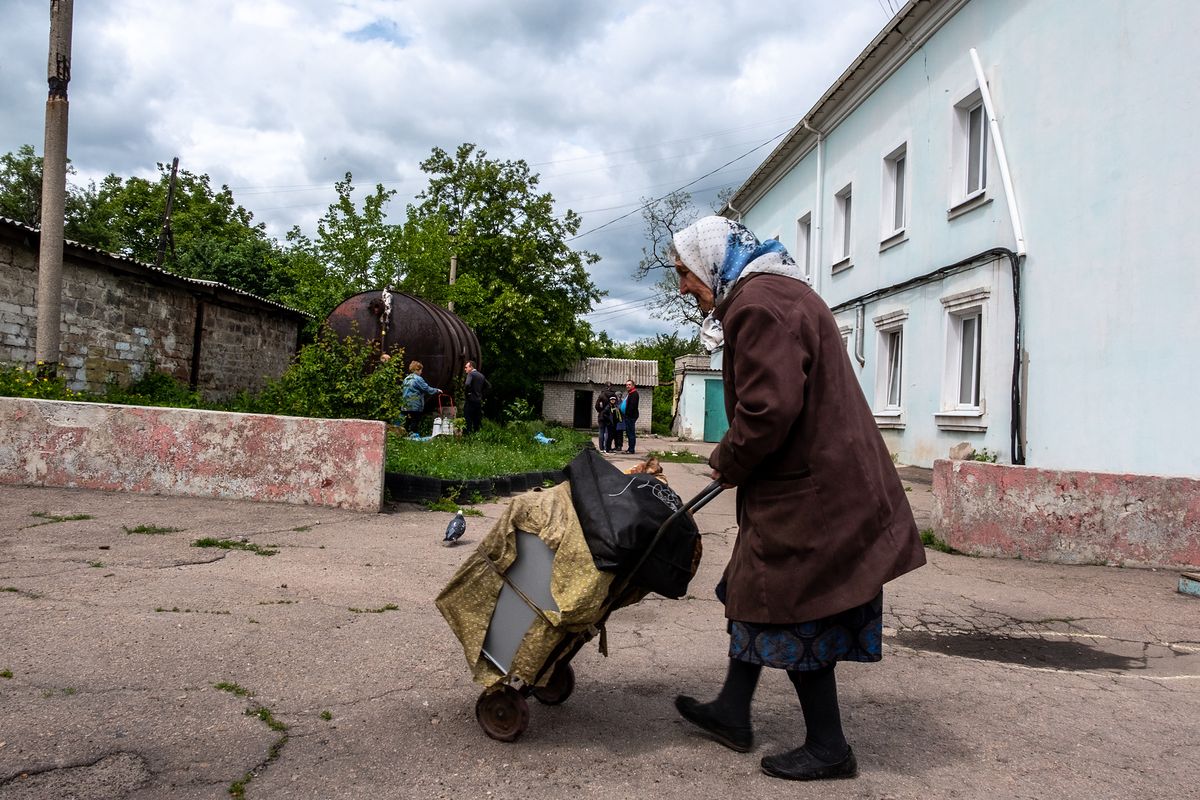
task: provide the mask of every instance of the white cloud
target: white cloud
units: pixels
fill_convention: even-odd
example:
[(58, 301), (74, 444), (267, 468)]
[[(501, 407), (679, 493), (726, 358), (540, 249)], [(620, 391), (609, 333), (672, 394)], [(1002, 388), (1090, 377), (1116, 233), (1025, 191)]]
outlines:
[[(466, 140), (498, 159), (526, 159), (561, 206), (581, 211), (587, 231), (635, 209), (642, 198), (658, 196), (695, 179), (792, 126), (887, 21), (875, 0), (765, 0), (753, 3), (524, 0), (520, 2), (420, 0), (208, 0), (202, 4), (163, 3), (159, 0), (97, 0), (75, 6), (69, 154), (81, 177), (154, 175), (155, 164), (179, 155), (182, 167), (233, 187), (236, 198), (279, 236), (295, 224), (310, 231), (333, 197), (332, 183), (349, 170), (361, 188), (382, 181), (399, 192), (392, 206), (395, 218), (426, 182), (417, 165), (435, 145), (450, 150)], [(49, 14), (47, 4), (0, 0), (0, 109), (0, 153), (31, 143), (41, 152)], [(592, 276), (611, 296), (597, 309), (596, 324), (620, 340), (668, 329), (635, 303), (651, 291), (631, 278), (643, 245), (642, 217), (637, 213), (575, 243), (604, 257)], [(707, 205), (720, 186), (740, 183), (770, 147), (693, 186), (697, 201)]]

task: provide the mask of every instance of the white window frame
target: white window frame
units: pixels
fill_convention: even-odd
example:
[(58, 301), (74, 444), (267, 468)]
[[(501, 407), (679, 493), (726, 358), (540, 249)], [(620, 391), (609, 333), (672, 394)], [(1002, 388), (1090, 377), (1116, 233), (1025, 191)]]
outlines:
[(910, 173), (906, 141), (884, 156), (882, 168), (881, 249), (900, 242), (905, 237), (910, 206)]
[(812, 212), (806, 212), (797, 219), (796, 228), (796, 248), (794, 255), (805, 277), (812, 278)]
[(835, 259), (832, 265), (832, 272), (838, 272), (853, 266), (852, 257), (853, 233), (853, 183), (848, 183), (834, 195), (834, 227), (833, 225)]
[[(988, 182), (991, 171), (990, 159), (992, 147), (988, 118), (980, 90), (976, 89), (957, 102), (953, 107), (951, 213), (968, 210), (984, 203), (987, 199)], [(971, 155), (974, 147), (978, 156), (972, 170)], [(973, 133), (972, 119), (978, 119), (978, 124)]]
[(904, 428), (904, 415), (905, 329), (909, 315), (907, 310), (900, 309), (874, 317), (873, 321), (877, 331), (874, 415), (878, 426), (882, 428)]
[[(941, 411), (934, 416), (938, 429), (962, 431), (983, 431), (987, 429), (986, 404), (986, 369), (991, 353), (988, 345), (992, 315), (991, 289), (981, 287), (942, 297), (940, 301), (944, 308), (945, 326), (945, 346), (941, 398)], [(975, 335), (974, 393), (978, 402), (964, 402), (961, 395), (963, 375), (964, 324), (965, 320), (979, 320)]]

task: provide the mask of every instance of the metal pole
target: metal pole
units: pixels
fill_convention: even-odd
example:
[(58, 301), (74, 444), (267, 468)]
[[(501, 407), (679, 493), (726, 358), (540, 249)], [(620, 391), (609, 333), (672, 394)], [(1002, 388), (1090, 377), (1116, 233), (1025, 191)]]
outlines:
[[(457, 271), (457, 254), (455, 253), (451, 255), (450, 265), (449, 284), (451, 287), (455, 284)], [(450, 312), (454, 312), (454, 305), (453, 300), (450, 300), (447, 307)]]
[(173, 197), (177, 177), (178, 157), (174, 157), (171, 170), (162, 226), (156, 259), (156, 266), (161, 269), (169, 239), (172, 246), (172, 254), (174, 258), (173, 234), (171, 230), (171, 218), (173, 203)]
[(35, 357), (43, 374), (56, 375), (61, 353), (61, 335), (62, 265), (68, 120), (67, 87), (70, 79), (73, 0), (50, 0), (51, 18), (48, 61), (48, 82), (49, 90), (46, 110), (42, 184)]

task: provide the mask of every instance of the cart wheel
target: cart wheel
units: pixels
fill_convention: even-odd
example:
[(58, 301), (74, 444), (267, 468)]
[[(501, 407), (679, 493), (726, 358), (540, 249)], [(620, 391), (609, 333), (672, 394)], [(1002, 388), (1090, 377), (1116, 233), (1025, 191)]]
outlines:
[(529, 721), (529, 711), (527, 702), (520, 692), (512, 687), (506, 685), (496, 691), (486, 691), (480, 695), (476, 705), (476, 717), (480, 726), (489, 737), (504, 742), (514, 742), (527, 728)]
[(566, 701), (574, 691), (575, 685), (575, 678), (573, 669), (570, 664), (560, 664), (555, 669), (545, 687), (534, 687), (531, 692), (537, 700), (546, 705), (557, 705)]

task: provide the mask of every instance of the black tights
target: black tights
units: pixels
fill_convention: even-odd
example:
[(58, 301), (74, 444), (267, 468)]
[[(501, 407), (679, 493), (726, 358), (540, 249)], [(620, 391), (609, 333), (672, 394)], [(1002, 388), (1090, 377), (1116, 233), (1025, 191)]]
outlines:
[[(818, 670), (787, 672), (795, 688), (801, 707), (806, 728), (805, 748), (819, 759), (829, 762), (840, 760), (848, 748), (841, 722), (834, 664)], [(721, 720), (732, 726), (749, 726), (751, 701), (761, 672), (761, 665), (730, 658), (726, 680), (718, 696), (709, 706)]]

